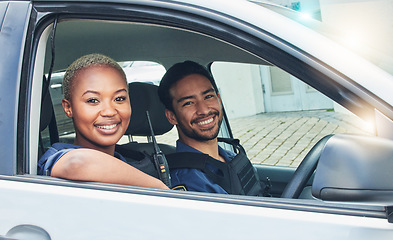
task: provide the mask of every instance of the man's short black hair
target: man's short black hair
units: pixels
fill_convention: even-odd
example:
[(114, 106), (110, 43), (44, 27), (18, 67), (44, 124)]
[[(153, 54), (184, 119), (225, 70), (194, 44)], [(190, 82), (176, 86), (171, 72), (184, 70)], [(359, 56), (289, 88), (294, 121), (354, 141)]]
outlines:
[(158, 90), (158, 94), (161, 101), (167, 109), (173, 111), (172, 98), (170, 94), (170, 88), (177, 82), (187, 76), (193, 74), (199, 74), (205, 77), (210, 81), (216, 92), (218, 92), (212, 76), (208, 70), (204, 67), (196, 62), (191, 61), (187, 61), (183, 62), (174, 64), (171, 68), (170, 67), (162, 78)]

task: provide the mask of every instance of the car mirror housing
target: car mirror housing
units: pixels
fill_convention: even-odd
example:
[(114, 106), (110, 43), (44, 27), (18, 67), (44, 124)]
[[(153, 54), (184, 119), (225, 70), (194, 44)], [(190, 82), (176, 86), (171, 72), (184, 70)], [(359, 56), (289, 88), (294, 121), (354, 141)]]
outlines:
[(374, 203), (386, 205), (393, 205), (393, 141), (384, 138), (352, 135), (334, 135), (326, 144), (319, 160), (312, 186), (312, 195), (319, 199), (327, 201), (342, 201), (355, 202)]

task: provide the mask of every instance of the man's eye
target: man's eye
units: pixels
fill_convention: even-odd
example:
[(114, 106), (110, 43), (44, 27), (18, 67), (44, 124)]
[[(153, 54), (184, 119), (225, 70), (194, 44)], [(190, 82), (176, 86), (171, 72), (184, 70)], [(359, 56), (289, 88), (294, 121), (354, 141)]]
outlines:
[(207, 99), (209, 99), (214, 97), (214, 95), (208, 95), (204, 98)]
[(96, 103), (100, 102), (96, 99), (92, 98), (90, 99), (88, 99), (87, 102), (90, 103)]
[(188, 102), (186, 102), (181, 106), (186, 107), (184, 106), (189, 106), (193, 103), (190, 101)]
[(114, 100), (120, 102), (122, 101), (125, 101), (126, 99), (126, 97), (124, 96), (120, 96), (122, 97), (118, 97)]

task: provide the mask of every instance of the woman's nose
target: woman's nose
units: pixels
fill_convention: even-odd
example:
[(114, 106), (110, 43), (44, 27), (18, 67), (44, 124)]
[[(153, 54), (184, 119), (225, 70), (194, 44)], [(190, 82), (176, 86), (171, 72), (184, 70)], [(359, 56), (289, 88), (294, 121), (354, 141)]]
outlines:
[(101, 111), (101, 115), (104, 116), (108, 117), (116, 115), (117, 111), (115, 107), (112, 103), (104, 103), (102, 108)]

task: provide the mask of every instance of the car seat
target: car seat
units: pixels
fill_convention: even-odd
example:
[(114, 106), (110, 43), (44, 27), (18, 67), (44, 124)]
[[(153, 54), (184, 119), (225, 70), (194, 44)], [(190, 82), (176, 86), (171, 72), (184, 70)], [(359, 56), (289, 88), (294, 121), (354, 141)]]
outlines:
[[(42, 92), (41, 105), (40, 123), (39, 142), (39, 149), (38, 154), (39, 152), (38, 160), (49, 147), (54, 143), (59, 142), (59, 137), (55, 115), (51, 97), (49, 89), (49, 83), (44, 75), (43, 82)], [(43, 136), (44, 129), (48, 129), (49, 135), (47, 136)]]
[[(165, 106), (160, 102), (157, 91), (158, 86), (148, 83), (134, 82), (129, 84), (129, 93), (132, 111), (130, 123), (125, 133), (129, 138), (130, 142), (128, 143), (116, 146), (116, 151), (123, 155), (127, 155), (126, 150), (132, 150), (146, 153), (150, 155), (154, 152), (154, 147), (152, 141), (151, 129), (147, 120), (146, 111), (149, 111), (150, 117), (155, 137), (156, 136), (164, 134), (170, 131), (174, 127), (167, 119), (165, 115)], [(164, 154), (175, 153), (175, 147), (171, 145), (158, 143), (159, 147)], [(132, 136), (146, 136), (148, 143), (139, 143), (133, 140)]]

